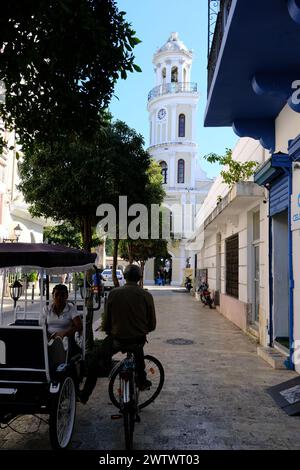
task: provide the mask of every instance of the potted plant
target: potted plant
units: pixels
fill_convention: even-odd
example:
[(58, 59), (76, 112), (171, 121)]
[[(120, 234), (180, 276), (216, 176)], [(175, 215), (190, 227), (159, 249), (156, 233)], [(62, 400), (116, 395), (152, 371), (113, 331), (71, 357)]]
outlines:
[(38, 280), (38, 273), (36, 272), (31, 272), (27, 274), (27, 288), (32, 288), (33, 284), (35, 287)]

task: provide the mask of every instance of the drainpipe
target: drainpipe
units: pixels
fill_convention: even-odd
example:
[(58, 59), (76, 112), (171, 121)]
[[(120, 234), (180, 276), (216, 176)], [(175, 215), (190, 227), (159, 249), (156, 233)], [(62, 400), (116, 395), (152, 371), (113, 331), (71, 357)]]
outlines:
[(288, 214), (289, 236), (288, 250), (289, 262), (289, 323), (290, 345), (290, 357), (285, 362), (286, 368), (293, 370), (295, 368), (293, 359), (294, 351), (294, 285), (293, 262), (293, 234), (291, 229), (292, 227), (292, 221), (291, 200), (293, 189), (293, 178), (292, 165), (289, 170), (289, 199)]

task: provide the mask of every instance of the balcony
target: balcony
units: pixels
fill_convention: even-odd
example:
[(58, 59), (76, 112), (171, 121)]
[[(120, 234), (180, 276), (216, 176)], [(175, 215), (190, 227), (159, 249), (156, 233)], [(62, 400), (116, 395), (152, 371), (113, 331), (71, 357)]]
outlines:
[(216, 66), (217, 61), (219, 54), (230, 9), (231, 8), (232, 0), (208, 0), (208, 19), (209, 17), (208, 26), (208, 94), (212, 82)]
[(253, 0), (249, 2), (242, 0), (220, 1), (219, 11), (215, 11), (214, 29), (210, 40), (209, 59), (209, 90), (204, 123), (205, 127), (231, 127), (239, 137), (250, 137), (259, 141), (264, 148), (273, 153), (275, 146), (275, 121), (278, 115), (286, 104), (296, 112), (300, 112), (300, 107), (297, 101), (293, 100), (293, 83), (300, 78), (300, 55), (295, 53), (295, 45), (300, 43), (300, 7), (299, 0)]
[(148, 102), (160, 96), (166, 95), (168, 94), (189, 93), (193, 94), (197, 93), (197, 83), (187, 82), (171, 82), (173, 83), (169, 83), (157, 86), (151, 90), (149, 94), (148, 95)]
[[(209, 230), (215, 232), (218, 228), (218, 224), (226, 224), (229, 220), (231, 223), (238, 218), (238, 214), (244, 211), (249, 205), (262, 200), (264, 196), (264, 189), (259, 187), (255, 182), (243, 181), (234, 185), (216, 206), (214, 210), (210, 214), (204, 221), (204, 229), (207, 230), (209, 226)], [(217, 217), (219, 221), (216, 221)]]

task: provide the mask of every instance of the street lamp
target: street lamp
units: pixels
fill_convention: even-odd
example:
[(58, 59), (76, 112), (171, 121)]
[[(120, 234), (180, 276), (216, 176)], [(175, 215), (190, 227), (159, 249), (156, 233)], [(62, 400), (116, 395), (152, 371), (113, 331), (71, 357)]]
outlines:
[(18, 242), (19, 239), (21, 235), (22, 229), (19, 224), (14, 228), (14, 230), (15, 238), (11, 239), (12, 238), (3, 238), (3, 243), (11, 243)]
[(21, 235), (22, 231), (22, 229), (19, 224), (14, 228), (14, 232), (16, 237), (16, 241), (17, 243)]
[(16, 304), (22, 294), (23, 285), (16, 279), (15, 279), (14, 283), (9, 286), (10, 293), (10, 297), (14, 300), (14, 308), (16, 308)]

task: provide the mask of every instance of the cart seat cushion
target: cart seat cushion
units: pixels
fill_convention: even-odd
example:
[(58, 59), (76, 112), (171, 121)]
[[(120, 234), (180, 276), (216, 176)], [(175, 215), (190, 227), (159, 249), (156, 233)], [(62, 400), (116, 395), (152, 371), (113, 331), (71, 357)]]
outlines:
[(42, 326), (20, 326), (10, 325), (10, 326), (0, 326), (0, 382), (13, 381), (13, 382), (22, 381), (26, 381), (43, 382), (47, 381), (46, 362), (44, 348), (44, 336), (46, 333)]
[(36, 369), (45, 369), (44, 340), (44, 334), (43, 327), (25, 326), (2, 326), (0, 329), (0, 342), (2, 346), (1, 348), (0, 365), (1, 368), (17, 368), (21, 369), (25, 368)]

